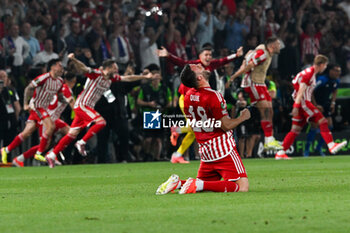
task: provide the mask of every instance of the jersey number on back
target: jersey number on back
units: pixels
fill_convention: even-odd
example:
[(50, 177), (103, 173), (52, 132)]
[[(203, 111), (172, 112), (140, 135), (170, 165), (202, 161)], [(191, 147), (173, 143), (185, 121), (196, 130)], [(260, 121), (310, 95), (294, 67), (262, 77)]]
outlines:
[[(197, 107), (197, 110), (195, 114), (194, 107), (191, 105), (190, 105), (188, 110), (192, 117), (192, 120), (199, 121), (201, 121), (203, 126), (204, 122), (207, 122), (208, 120), (206, 112), (204, 108), (200, 106)], [(205, 127), (207, 126), (200, 127), (196, 127), (197, 123), (192, 128), (194, 132), (203, 132), (201, 131), (208, 132), (213, 132), (214, 127)], [(200, 120), (196, 120), (196, 113), (199, 119), (200, 117)]]

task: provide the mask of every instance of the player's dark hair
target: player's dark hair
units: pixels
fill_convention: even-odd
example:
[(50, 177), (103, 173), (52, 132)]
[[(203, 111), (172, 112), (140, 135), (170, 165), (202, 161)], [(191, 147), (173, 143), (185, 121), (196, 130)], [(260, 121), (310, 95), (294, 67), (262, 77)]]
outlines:
[(329, 70), (331, 70), (335, 68), (336, 67), (340, 67), (340, 65), (336, 63), (329, 63), (331, 64), (327, 64), (329, 65), (327, 66)]
[(156, 64), (153, 63), (144, 68), (147, 69), (151, 72), (156, 71), (160, 71), (160, 67)]
[(278, 41), (278, 38), (273, 36), (271, 37), (270, 37), (265, 41), (265, 45), (266, 47), (270, 44), (274, 43), (274, 42)]
[(193, 88), (197, 88), (198, 85), (195, 72), (191, 69), (190, 65), (187, 64), (183, 69), (180, 75), (181, 81), (185, 86)]
[(205, 43), (205, 45), (204, 43), (201, 49), (200, 52), (201, 53), (205, 51), (209, 51), (213, 52), (213, 45), (210, 43)]
[(59, 61), (60, 62), (62, 61), (59, 59), (52, 59), (48, 62), (47, 67), (47, 68), (50, 72), (52, 66), (56, 65)]
[(115, 60), (111, 59), (106, 59), (108, 60), (103, 61), (102, 65), (103, 69), (105, 69), (112, 66), (115, 62), (116, 64)]
[(64, 75), (64, 80), (65, 78), (68, 82), (69, 81), (73, 80), (76, 76), (74, 73), (70, 72), (66, 72)]

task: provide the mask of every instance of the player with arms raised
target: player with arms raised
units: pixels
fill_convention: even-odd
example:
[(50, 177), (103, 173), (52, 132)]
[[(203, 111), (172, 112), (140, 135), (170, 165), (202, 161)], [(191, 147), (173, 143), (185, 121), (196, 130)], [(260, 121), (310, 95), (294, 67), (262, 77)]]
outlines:
[(211, 89), (208, 81), (210, 72), (205, 70), (200, 64), (186, 65), (181, 74), (181, 80), (184, 85), (194, 88), (187, 92), (184, 102), (184, 110), (189, 120), (199, 121), (203, 123), (208, 120), (214, 120), (220, 122), (221, 127), (193, 127), (194, 133), (199, 144), (199, 152), (201, 156), (201, 162), (196, 179), (190, 178), (186, 180), (179, 180), (179, 175), (173, 175), (165, 182), (159, 186), (156, 194), (165, 194), (180, 188), (179, 194), (195, 193), (199, 191), (230, 192), (247, 192), (249, 188), (249, 184), (246, 172), (243, 164), (237, 151), (233, 136), (232, 129), (236, 127), (242, 122), (250, 118), (250, 113), (248, 109), (243, 110), (238, 118), (234, 119), (229, 118), (224, 98), (220, 93)]
[(327, 144), (330, 153), (334, 154), (336, 153), (347, 144), (346, 140), (340, 143), (336, 143), (333, 141), (333, 137), (329, 129), (328, 124), (326, 119), (320, 111), (312, 104), (311, 100), (312, 94), (316, 85), (316, 74), (321, 73), (325, 70), (328, 64), (328, 58), (323, 55), (317, 55), (314, 60), (313, 66), (306, 69), (302, 71), (296, 75), (292, 82), (294, 87), (293, 97), (294, 101), (292, 113), (292, 126), (291, 131), (287, 134), (282, 144), (283, 149), (278, 151), (275, 156), (276, 159), (289, 159), (285, 152), (293, 143), (296, 137), (300, 132), (303, 128), (305, 124), (309, 121), (316, 123), (320, 128), (320, 133), (324, 140)]

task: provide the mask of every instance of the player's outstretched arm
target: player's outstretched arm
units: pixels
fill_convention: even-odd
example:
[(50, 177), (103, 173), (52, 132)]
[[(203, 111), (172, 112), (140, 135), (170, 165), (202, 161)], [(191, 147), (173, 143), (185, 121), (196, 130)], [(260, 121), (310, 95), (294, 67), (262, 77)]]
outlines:
[(232, 119), (227, 116), (222, 117), (220, 120), (222, 122), (221, 127), (224, 131), (228, 131), (233, 129), (235, 128), (244, 121), (249, 119), (251, 116), (250, 111), (247, 109), (245, 109), (240, 112), (240, 116), (234, 119)]
[(91, 68), (88, 67), (83, 63), (77, 59), (75, 58), (74, 53), (69, 53), (67, 57), (73, 62), (74, 62), (74, 64), (78, 72), (86, 73), (90, 72)]
[(130, 82), (137, 81), (143, 79), (151, 79), (155, 77), (155, 75), (153, 75), (153, 74), (149, 72), (150, 73), (138, 75), (125, 75), (121, 76), (121, 81), (126, 82)]

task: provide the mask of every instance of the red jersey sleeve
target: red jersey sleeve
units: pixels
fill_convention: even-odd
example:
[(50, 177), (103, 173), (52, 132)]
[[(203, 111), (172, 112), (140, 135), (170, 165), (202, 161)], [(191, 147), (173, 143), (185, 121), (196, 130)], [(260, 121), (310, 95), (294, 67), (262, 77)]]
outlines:
[(262, 63), (266, 60), (267, 56), (264, 50), (263, 49), (259, 49), (257, 50), (256, 50), (252, 58), (252, 62), (256, 65), (260, 65)]
[(33, 87), (36, 87), (44, 85), (47, 80), (47, 79), (51, 76), (47, 73), (40, 75), (36, 77), (36, 78), (31, 81), (31, 84), (35, 86)]
[(184, 67), (187, 64), (199, 64), (200, 62), (199, 58), (198, 60), (193, 60), (187, 61), (189, 60), (183, 60), (183, 59), (176, 56), (170, 53), (169, 52), (169, 57), (168, 55), (167, 60), (171, 62), (171, 63), (180, 67)]
[(102, 75), (102, 72), (98, 69), (91, 69), (90, 67), (90, 71), (85, 74), (85, 76), (91, 79), (95, 79), (101, 75)]
[(228, 63), (232, 61), (236, 58), (236, 54), (231, 54), (231, 55), (218, 59), (214, 59), (211, 61), (209, 67), (210, 65), (210, 71), (212, 71), (218, 68), (223, 66)]
[(72, 93), (69, 87), (65, 84), (63, 84), (62, 91), (62, 92), (66, 99), (67, 97), (67, 99), (71, 97), (72, 97)]
[(304, 83), (308, 85), (309, 85), (311, 79), (314, 73), (314, 71), (313, 67), (311, 67), (305, 70), (301, 73), (301, 78), (300, 83)]
[(219, 92), (215, 91), (216, 92), (212, 92), (212, 93), (209, 97), (210, 99), (209, 104), (209, 108), (214, 118), (218, 120), (227, 115), (228, 115), (227, 109), (226, 102), (222, 95)]
[(110, 80), (113, 82), (120, 82), (121, 80), (121, 76), (120, 75), (116, 75)]

